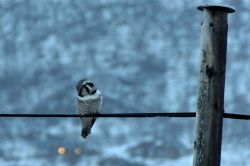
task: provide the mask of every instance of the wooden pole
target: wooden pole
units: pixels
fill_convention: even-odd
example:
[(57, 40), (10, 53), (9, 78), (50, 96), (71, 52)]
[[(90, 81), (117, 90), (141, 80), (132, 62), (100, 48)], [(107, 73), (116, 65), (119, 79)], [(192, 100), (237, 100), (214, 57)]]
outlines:
[(221, 149), (222, 133), (223, 119), (224, 107), (224, 95), (225, 73), (226, 61), (227, 39), (227, 31), (228, 27), (227, 18), (228, 13), (234, 12), (235, 10), (231, 8), (226, 6), (214, 5), (203, 5), (198, 7), (199, 10), (203, 11), (203, 20), (201, 24), (201, 63), (199, 87), (197, 103), (196, 118), (196, 131), (194, 145), (194, 149), (193, 166), (219, 166), (220, 164)]

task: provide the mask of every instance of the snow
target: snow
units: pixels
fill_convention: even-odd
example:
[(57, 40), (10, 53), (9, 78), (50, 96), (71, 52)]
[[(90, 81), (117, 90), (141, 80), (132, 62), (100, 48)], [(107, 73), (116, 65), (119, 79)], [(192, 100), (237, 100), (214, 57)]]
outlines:
[[(85, 2), (78, 0), (72, 1), (49, 0), (25, 2), (25, 0), (0, 0), (0, 21), (1, 25), (0, 32), (0, 85), (1, 91), (0, 98), (1, 112), (6, 113), (76, 113), (75, 104), (75, 83), (84, 77), (93, 80), (103, 93), (103, 112), (178, 112), (195, 111), (200, 62), (200, 24), (202, 13), (195, 8), (197, 4), (206, 3), (202, 0), (191, 2), (187, 0), (182, 1), (160, 0), (153, 1), (143, 0), (100, 0)], [(80, 135), (80, 120), (72, 118), (44, 119), (13, 119), (0, 119), (1, 131), (0, 166), (15, 165), (56, 165), (99, 165), (111, 160), (115, 163), (132, 165), (136, 163), (145, 166), (164, 165), (192, 165), (192, 159), (194, 128), (194, 118), (187, 119), (169, 118), (120, 119), (108, 118), (98, 118), (88, 139), (84, 141)], [(225, 112), (249, 114), (250, 97), (249, 72), (250, 68), (249, 47), (249, 14), (249, 1), (232, 2), (220, 0), (213, 0), (209, 2), (230, 4), (237, 9), (237, 13), (229, 14), (228, 48), (225, 96)], [(247, 149), (250, 124), (244, 121), (226, 120), (223, 138), (222, 157), (222, 166), (238, 165), (247, 166), (250, 151)], [(68, 149), (66, 155), (60, 156), (56, 153), (57, 146), (64, 146)], [(81, 147), (82, 155), (76, 156), (73, 152), (76, 147)], [(151, 146), (156, 152), (150, 151)]]

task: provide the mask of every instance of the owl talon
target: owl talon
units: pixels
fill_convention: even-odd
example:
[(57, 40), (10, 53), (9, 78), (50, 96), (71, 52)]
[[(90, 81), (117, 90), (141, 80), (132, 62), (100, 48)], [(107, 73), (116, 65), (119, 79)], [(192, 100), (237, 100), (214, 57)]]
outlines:
[(83, 120), (84, 117), (83, 116), (87, 115), (84, 113), (80, 113), (79, 115), (81, 120)]

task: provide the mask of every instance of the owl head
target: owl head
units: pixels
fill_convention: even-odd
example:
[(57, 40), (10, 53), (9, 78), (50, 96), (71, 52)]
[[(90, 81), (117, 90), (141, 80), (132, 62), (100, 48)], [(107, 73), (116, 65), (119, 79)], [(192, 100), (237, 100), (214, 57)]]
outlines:
[(79, 81), (76, 86), (77, 92), (79, 97), (83, 97), (88, 95), (92, 95), (96, 93), (97, 89), (94, 84), (94, 83), (85, 79), (83, 79)]

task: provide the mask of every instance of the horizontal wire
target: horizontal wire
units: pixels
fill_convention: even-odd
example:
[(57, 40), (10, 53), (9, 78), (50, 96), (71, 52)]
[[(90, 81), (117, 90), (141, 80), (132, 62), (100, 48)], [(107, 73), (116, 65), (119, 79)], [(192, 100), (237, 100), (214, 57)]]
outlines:
[(52, 117), (56, 118), (56, 117), (60, 118), (65, 117), (90, 117), (115, 118), (137, 118), (162, 117), (195, 117), (195, 113), (193, 112), (183, 112), (173, 113), (159, 112), (157, 113), (108, 113), (90, 114), (68, 114), (0, 114), (0, 118), (3, 117), (28, 117), (39, 118)]
[[(0, 114), (0, 118), (6, 117), (11, 118), (21, 117), (40, 118), (54, 118), (79, 117), (89, 117), (108, 118), (142, 118), (161, 117), (170, 117), (181, 118), (196, 117), (196, 113), (194, 112), (157, 112), (155, 113), (109, 113), (89, 114), (82, 115), (78, 114), (13, 114)], [(225, 118), (232, 119), (246, 120), (250, 120), (250, 115), (236, 114), (228, 113), (224, 113), (223, 117)]]
[(224, 113), (223, 117), (225, 118), (232, 119), (246, 120), (250, 120), (250, 115), (236, 114), (228, 113)]

